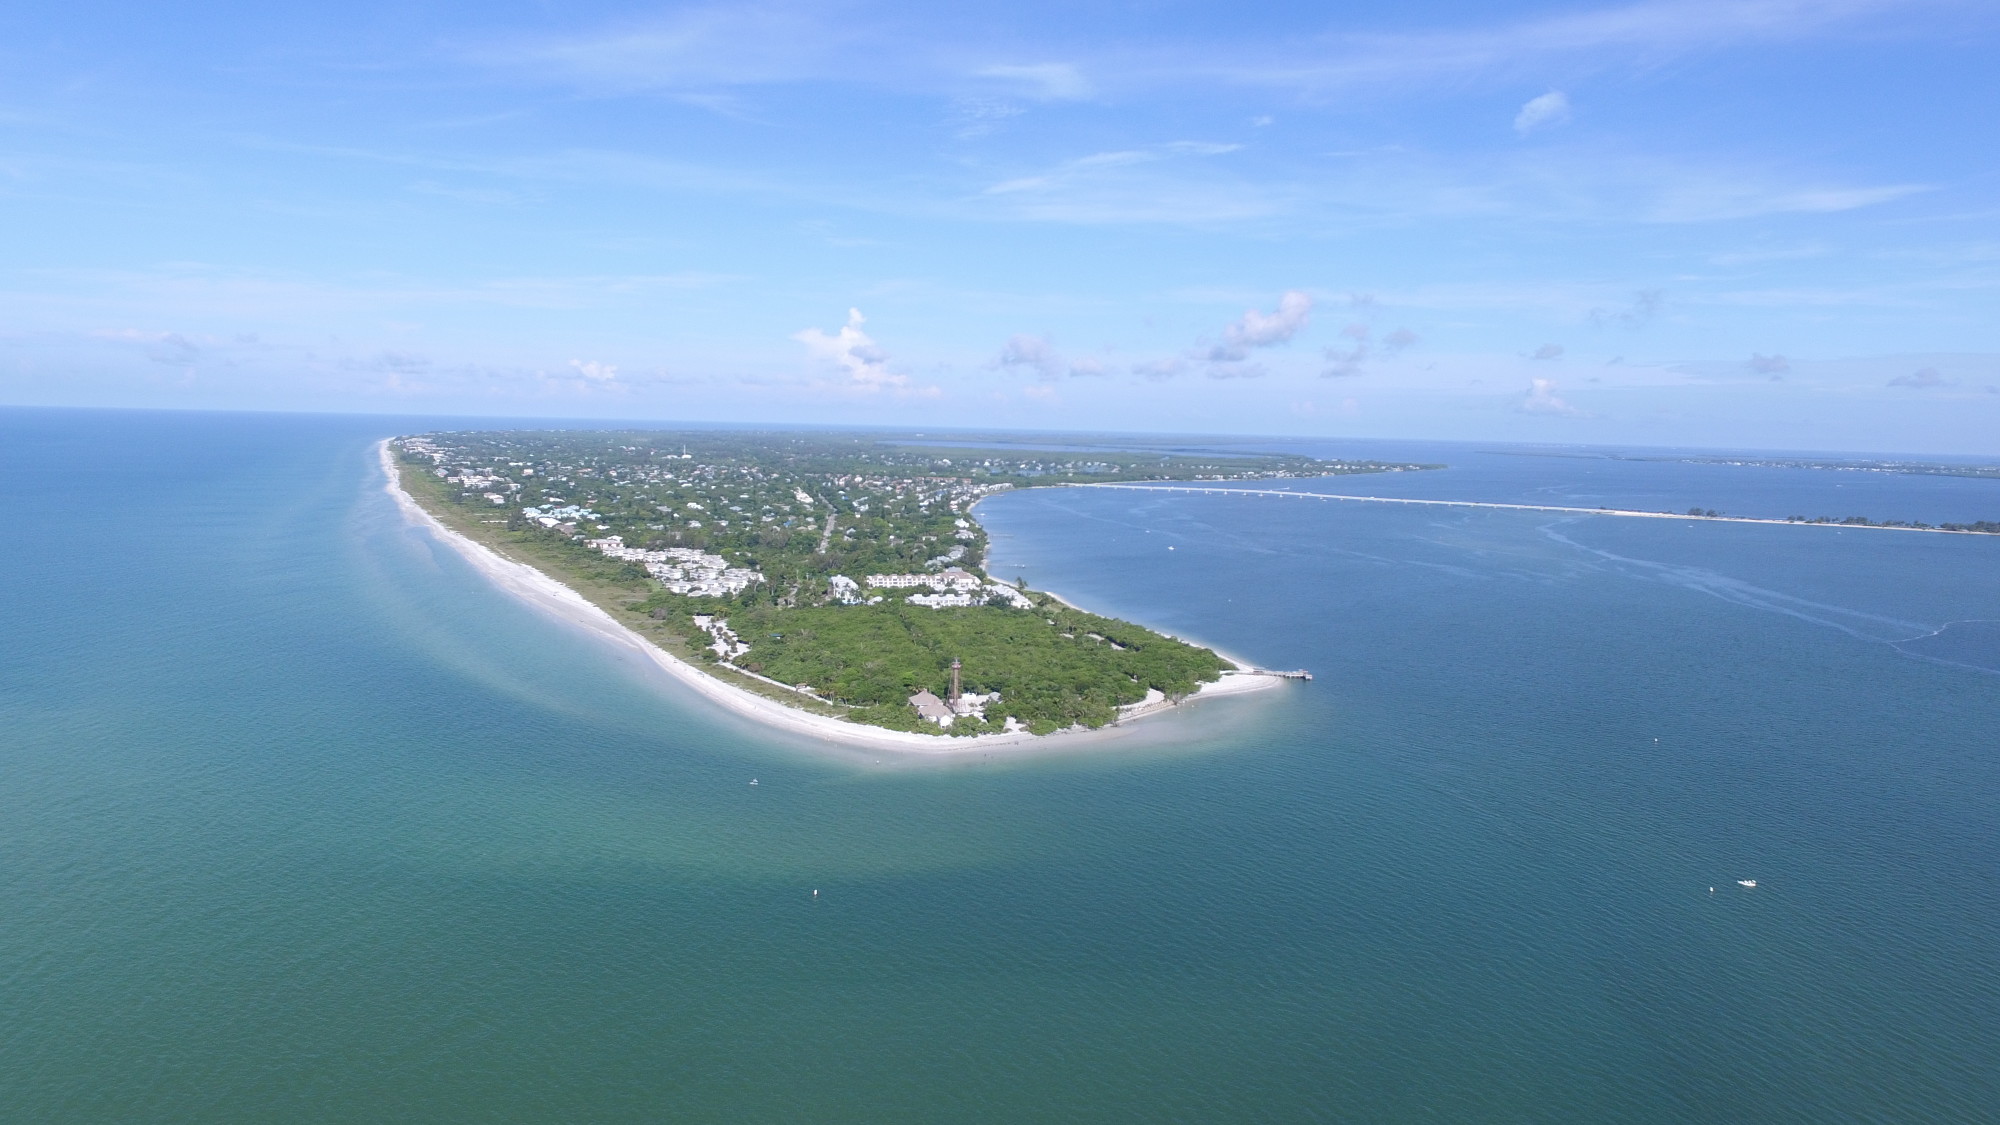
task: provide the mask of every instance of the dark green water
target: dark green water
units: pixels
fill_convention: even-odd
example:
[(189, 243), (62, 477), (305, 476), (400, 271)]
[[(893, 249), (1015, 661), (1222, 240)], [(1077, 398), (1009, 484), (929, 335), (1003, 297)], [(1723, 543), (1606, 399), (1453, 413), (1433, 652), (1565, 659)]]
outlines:
[[(374, 476), (372, 440), (419, 424), (359, 420), (0, 411), (0, 458), (11, 486), (0, 585), (0, 1113), (6, 1121), (1263, 1121), (1992, 1121), (2000, 1076), (2000, 540), (1054, 490), (984, 504), (1001, 573), (1318, 678), (1257, 699), (1207, 704), (1105, 754), (933, 764), (821, 754), (715, 712), (617, 653), (513, 603), (396, 516)], [(1513, 458), (1411, 448), (1455, 469), (1383, 486), (1484, 499), (1660, 498), (1735, 511), (1842, 498), (1834, 474)], [(1877, 518), (1994, 518), (2000, 484), (1914, 478), (1867, 482)]]

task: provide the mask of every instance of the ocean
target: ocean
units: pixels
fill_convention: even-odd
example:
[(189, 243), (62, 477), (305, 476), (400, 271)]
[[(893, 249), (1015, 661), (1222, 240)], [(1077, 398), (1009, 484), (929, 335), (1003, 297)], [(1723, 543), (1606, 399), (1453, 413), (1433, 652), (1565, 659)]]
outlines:
[[(1193, 707), (1100, 750), (927, 761), (820, 749), (718, 711), (632, 657), (510, 599), (400, 516), (379, 485), (375, 440), (467, 420), (0, 410), (0, 460), (10, 487), (0, 594), (0, 1120), (28, 1122), (1159, 1122), (1991, 1122), (2000, 1082), (2000, 538), (1078, 489), (1025, 490), (981, 504), (998, 574), (1315, 680)], [(1304, 453), (1448, 462), (1447, 471), (1283, 482), (1292, 489), (1531, 503), (1936, 520), (2000, 519), (2000, 481), (1627, 460), (1600, 451), (1293, 440)]]

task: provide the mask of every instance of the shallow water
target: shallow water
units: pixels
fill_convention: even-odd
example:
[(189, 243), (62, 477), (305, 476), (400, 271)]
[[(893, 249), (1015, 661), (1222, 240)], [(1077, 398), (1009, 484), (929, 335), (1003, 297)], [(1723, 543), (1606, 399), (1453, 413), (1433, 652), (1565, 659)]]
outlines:
[[(1036, 489), (982, 504), (1001, 574), (1318, 679), (1250, 699), (1208, 703), (1106, 753), (920, 764), (821, 754), (716, 711), (629, 657), (505, 598), (395, 514), (373, 473), (372, 441), (437, 421), (0, 411), (0, 456), (16, 489), (0, 565), (0, 1103), (19, 1121), (758, 1120), (1978, 1121), (2000, 1100), (2000, 738), (2000, 539)], [(1927, 519), (1995, 518), (2000, 482), (1871, 476), (1859, 511), (1850, 474), (1532, 457), (1372, 443), (1320, 451), (1454, 462), (1447, 472), (1294, 486), (1463, 498)]]

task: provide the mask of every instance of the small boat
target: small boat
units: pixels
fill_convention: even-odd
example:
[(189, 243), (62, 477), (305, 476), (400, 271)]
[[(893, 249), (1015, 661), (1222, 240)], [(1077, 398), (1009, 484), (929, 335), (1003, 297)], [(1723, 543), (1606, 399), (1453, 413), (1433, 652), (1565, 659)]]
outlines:
[(757, 786), (759, 783), (757, 779), (752, 778), (749, 783), (750, 786)]
[(1737, 880), (1738, 885), (1747, 888), (1755, 888), (1757, 885), (1757, 881), (1753, 879), (1748, 880)]

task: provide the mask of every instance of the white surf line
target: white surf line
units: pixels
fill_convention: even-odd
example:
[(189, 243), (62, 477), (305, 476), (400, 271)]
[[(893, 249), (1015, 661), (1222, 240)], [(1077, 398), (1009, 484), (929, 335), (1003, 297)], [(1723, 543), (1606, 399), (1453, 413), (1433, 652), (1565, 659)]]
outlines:
[(1834, 522), (1815, 522), (1770, 518), (1696, 515), (1637, 510), (1411, 498), (1319, 493), (1288, 490), (1111, 483), (1077, 484), (1070, 487), (1153, 491), (1189, 494), (1216, 494), (1272, 496), (1319, 500), (1532, 511), (1587, 515), (1722, 522), (1975, 535), (1981, 532), (1875, 524), (1846, 524)]

